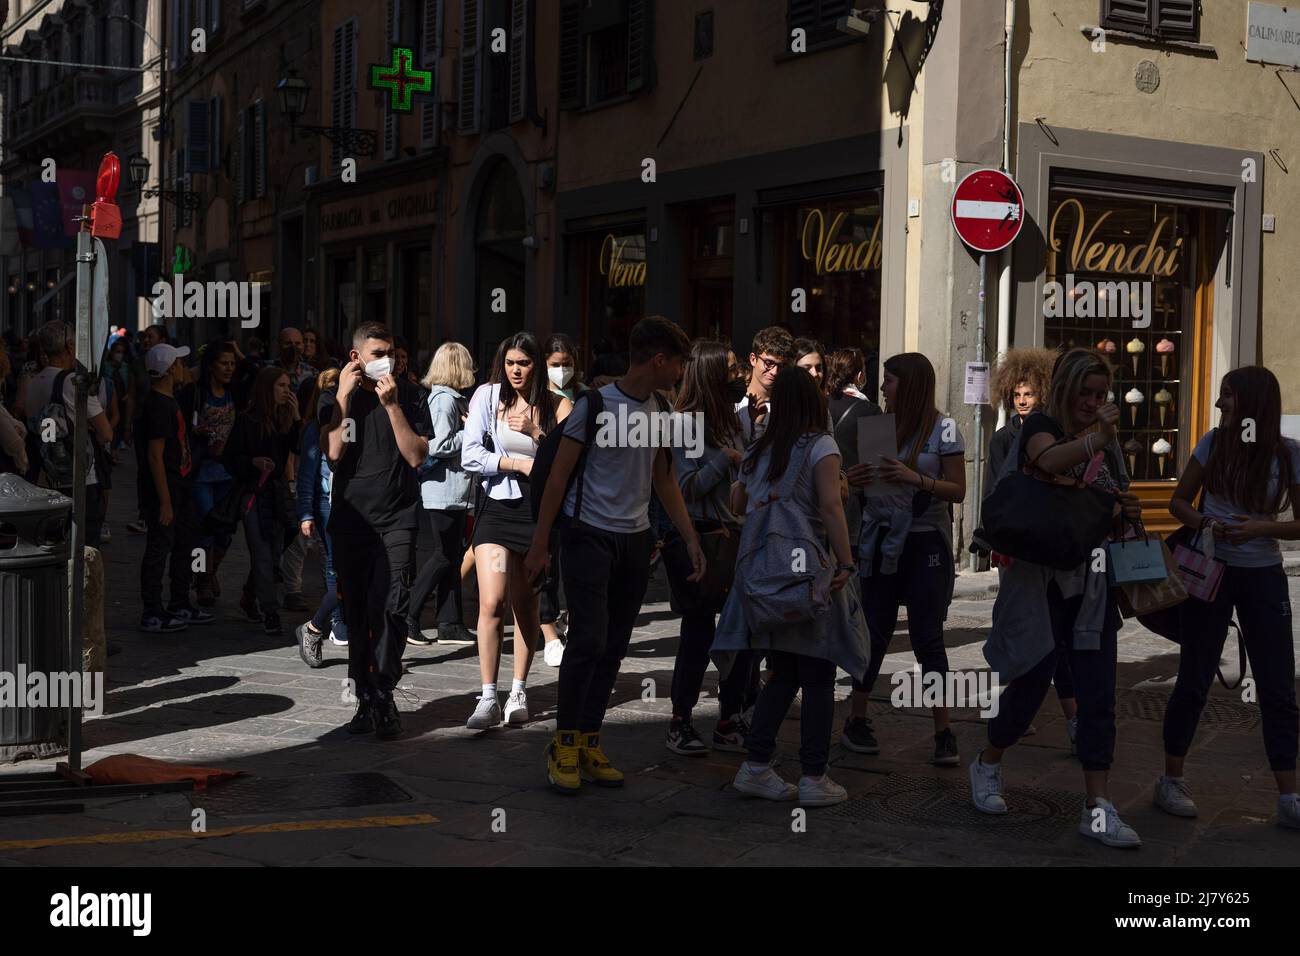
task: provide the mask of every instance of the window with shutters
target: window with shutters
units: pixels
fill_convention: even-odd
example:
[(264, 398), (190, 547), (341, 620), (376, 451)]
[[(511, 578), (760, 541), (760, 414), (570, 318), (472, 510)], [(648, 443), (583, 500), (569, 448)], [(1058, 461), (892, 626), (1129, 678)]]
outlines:
[(457, 68), (458, 84), (457, 130), (470, 135), (479, 131), (481, 96), (482, 24), (483, 0), (460, 0), (461, 6), (459, 63)]
[[(386, 0), (385, 35), (388, 47), (402, 45), (403, 0)], [(400, 115), (391, 109), (385, 109), (384, 114), (383, 143), (383, 155), (385, 160), (392, 160), (398, 155), (400, 134)], [(406, 7), (414, 6), (415, 0), (407, 0)]]
[(842, 36), (836, 31), (836, 20), (849, 14), (854, 5), (850, 0), (788, 0), (787, 15), (787, 41), (794, 29), (804, 29), (808, 48)]
[(1199, 32), (1199, 0), (1101, 0), (1099, 17), (1101, 26), (1105, 29), (1138, 34), (1160, 40), (1198, 41)]
[[(331, 107), (331, 125), (340, 128), (354, 128), (356, 123), (357, 87), (356, 46), (358, 20), (354, 16), (335, 27), (333, 41), (333, 61)], [(331, 156), (331, 168), (337, 172), (345, 155), (339, 145), (333, 144)]]
[(210, 143), (211, 129), (209, 114), (209, 100), (187, 100), (186, 131), (186, 154), (189, 172), (208, 172), (210, 167), (211, 151)]
[(237, 176), (237, 189), (241, 201), (248, 201), (265, 196), (267, 185), (266, 149), (266, 114), (263, 101), (258, 99), (242, 111), (239, 129), (239, 166)]
[(441, 87), (439, 83), (442, 43), (443, 0), (422, 0), (422, 23), (420, 55), (421, 68), (432, 71), (434, 84), (431, 93), (420, 106), (420, 142), (422, 147), (429, 148), (436, 146), (439, 138), (439, 108)]
[(214, 175), (220, 172), (222, 160), (221, 142), (222, 130), (222, 96), (214, 96), (209, 102), (209, 109), (208, 113), (210, 133), (209, 140), (209, 169)]
[(653, 89), (655, 78), (654, 51), (654, 0), (562, 0), (560, 15), (560, 106), (564, 109), (581, 109), (620, 101), (629, 96)]

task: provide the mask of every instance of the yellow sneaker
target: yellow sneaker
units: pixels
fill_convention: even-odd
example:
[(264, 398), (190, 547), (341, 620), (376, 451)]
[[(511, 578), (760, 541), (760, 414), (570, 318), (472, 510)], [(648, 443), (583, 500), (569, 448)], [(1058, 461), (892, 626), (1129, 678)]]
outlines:
[(546, 749), (548, 783), (561, 793), (572, 794), (578, 793), (581, 783), (578, 765), (579, 761), (578, 730), (558, 730)]
[(615, 787), (624, 786), (624, 773), (614, 768), (599, 746), (600, 737), (599, 733), (582, 733), (580, 737), (579, 768), (584, 778), (601, 786)]

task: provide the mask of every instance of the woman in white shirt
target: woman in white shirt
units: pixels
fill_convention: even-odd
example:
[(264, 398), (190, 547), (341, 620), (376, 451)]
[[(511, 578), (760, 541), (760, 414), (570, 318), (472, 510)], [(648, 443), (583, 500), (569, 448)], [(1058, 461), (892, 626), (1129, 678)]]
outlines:
[(496, 689), (501, 652), (500, 630), (505, 602), (509, 598), (515, 621), (514, 678), (503, 716), (507, 724), (524, 724), (528, 719), (526, 683), (540, 626), (538, 600), (524, 573), (523, 562), (531, 544), (534, 528), (527, 482), (539, 442), (572, 410), (571, 402), (551, 392), (536, 337), (527, 332), (519, 332), (503, 341), (494, 358), (490, 383), (477, 389), (471, 400), (462, 446), (462, 464), (466, 471), (480, 475), (482, 496), (472, 538), (479, 593), (477, 638), (483, 692), (466, 727), (479, 730), (495, 727), (504, 720)]

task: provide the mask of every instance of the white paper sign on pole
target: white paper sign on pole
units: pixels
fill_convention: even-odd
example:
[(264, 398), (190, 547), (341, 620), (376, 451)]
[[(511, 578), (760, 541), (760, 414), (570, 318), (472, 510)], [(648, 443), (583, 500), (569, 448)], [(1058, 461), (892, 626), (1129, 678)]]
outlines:
[(990, 400), (989, 387), (989, 371), (990, 367), (988, 362), (967, 362), (965, 368), (964, 405), (988, 405)]

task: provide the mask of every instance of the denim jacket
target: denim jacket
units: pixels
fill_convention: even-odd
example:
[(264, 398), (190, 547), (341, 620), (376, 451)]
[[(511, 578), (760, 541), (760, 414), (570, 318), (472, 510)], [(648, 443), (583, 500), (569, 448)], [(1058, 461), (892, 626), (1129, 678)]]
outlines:
[(464, 396), (452, 388), (437, 384), (428, 395), (428, 401), (432, 430), (427, 459), (419, 470), (421, 495), (423, 507), (430, 510), (467, 510), (473, 505), (473, 480), (462, 464), (462, 448), (465, 432), (461, 419)]
[(321, 452), (318, 425), (314, 420), (307, 423), (303, 429), (296, 482), (296, 504), (299, 522), (308, 521), (319, 521), (328, 506), (331, 488), (332, 474), (327, 457)]

